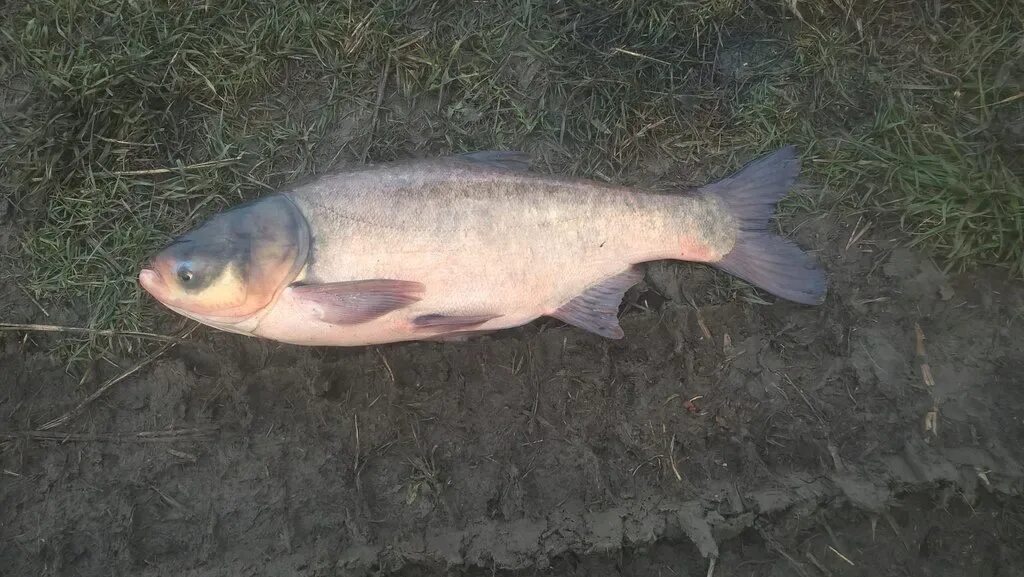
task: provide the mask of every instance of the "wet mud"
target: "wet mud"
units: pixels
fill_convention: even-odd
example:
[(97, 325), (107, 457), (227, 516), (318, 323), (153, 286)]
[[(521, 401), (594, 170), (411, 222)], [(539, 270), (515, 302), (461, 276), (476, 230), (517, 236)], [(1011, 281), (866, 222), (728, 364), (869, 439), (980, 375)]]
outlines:
[[(417, 343), (354, 349), (301, 348), (201, 329), (110, 389), (60, 427), (42, 426), (74, 407), (104, 382), (137, 362), (141, 354), (98, 362), (87, 372), (71, 374), (50, 352), (61, 335), (0, 333), (0, 466), (0, 574), (13, 575), (665, 575), (728, 575), (1019, 575), (1024, 569), (1024, 503), (1019, 496), (1024, 483), (1024, 393), (1021, 388), (1024, 287), (991, 271), (947, 275), (923, 254), (868, 237), (846, 247), (850, 231), (843, 222), (812, 222), (800, 227), (799, 242), (818, 248), (831, 276), (828, 302), (816, 309), (774, 301), (699, 265), (655, 264), (627, 298), (621, 316), (626, 339), (611, 342), (550, 319), (462, 343)], [(18, 322), (40, 321), (40, 312), (15, 287), (3, 286), (3, 318)]]

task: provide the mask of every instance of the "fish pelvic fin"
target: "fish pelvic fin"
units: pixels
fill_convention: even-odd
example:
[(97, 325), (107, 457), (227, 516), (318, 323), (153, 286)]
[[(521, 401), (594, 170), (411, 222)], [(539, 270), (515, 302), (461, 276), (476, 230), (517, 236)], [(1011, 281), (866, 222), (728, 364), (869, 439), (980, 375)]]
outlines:
[(803, 304), (814, 305), (823, 303), (827, 290), (827, 280), (824, 272), (814, 259), (793, 242), (771, 231), (769, 224), (775, 213), (777, 204), (789, 191), (795, 183), (800, 171), (800, 162), (795, 147), (787, 146), (751, 162), (734, 174), (698, 189), (700, 193), (717, 199), (730, 211), (738, 226), (735, 243), (732, 249), (718, 261), (710, 264), (781, 298)]

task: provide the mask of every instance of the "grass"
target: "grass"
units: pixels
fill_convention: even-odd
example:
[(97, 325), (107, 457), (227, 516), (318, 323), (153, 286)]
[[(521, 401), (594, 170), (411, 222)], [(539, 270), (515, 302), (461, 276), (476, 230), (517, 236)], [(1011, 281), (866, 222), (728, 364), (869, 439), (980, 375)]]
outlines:
[[(73, 309), (81, 323), (97, 328), (148, 329), (167, 316), (143, 298), (134, 281), (139, 262), (169, 238), (214, 211), (336, 165), (490, 147), (525, 148), (548, 170), (623, 181), (664, 178), (693, 184), (735, 168), (755, 154), (792, 141), (808, 156), (808, 176), (821, 192), (794, 200), (791, 210), (869, 211), (904, 227), (910, 240), (930, 249), (952, 268), (997, 264), (1024, 275), (1023, 161), (1024, 7), (1011, 1), (875, 2), (860, 0), (563, 1), (521, 0), (469, 3), (381, 0), (377, 2), (265, 1), (47, 0), (23, 4), (5, 18), (0, 37), (0, 77), (6, 84), (0, 129), (0, 183), (20, 219), (24, 255), (8, 255), (19, 282), (33, 298)], [(110, 336), (77, 343), (76, 355), (117, 344)]]

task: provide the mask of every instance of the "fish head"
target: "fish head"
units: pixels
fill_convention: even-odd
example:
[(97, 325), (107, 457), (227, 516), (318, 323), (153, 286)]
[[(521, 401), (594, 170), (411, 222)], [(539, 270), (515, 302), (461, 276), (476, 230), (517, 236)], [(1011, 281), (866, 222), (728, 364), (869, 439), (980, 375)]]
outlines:
[(198, 227), (177, 238), (150, 259), (139, 273), (139, 284), (161, 303), (178, 313), (201, 322), (222, 328), (245, 321), (271, 305), (283, 289), (294, 280), (305, 265), (309, 250), (310, 236), (308, 224), (298, 207), (284, 195), (273, 195), (234, 208), (214, 216)]

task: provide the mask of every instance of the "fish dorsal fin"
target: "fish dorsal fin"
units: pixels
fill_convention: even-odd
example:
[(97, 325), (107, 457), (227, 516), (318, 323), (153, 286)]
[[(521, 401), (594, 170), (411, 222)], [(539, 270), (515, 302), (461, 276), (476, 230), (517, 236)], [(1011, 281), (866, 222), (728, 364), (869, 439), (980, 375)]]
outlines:
[(519, 151), (476, 151), (478, 152), (461, 153), (454, 157), (476, 164), (502, 170), (524, 172), (529, 170), (530, 159), (527, 153)]
[(624, 335), (617, 318), (618, 310), (625, 292), (643, 278), (644, 273), (641, 267), (634, 265), (624, 271), (593, 285), (549, 315), (569, 324), (610, 339), (621, 339)]
[(294, 299), (316, 318), (324, 322), (337, 325), (353, 325), (368, 322), (396, 310), (403, 308), (420, 300), (424, 287), (421, 283), (409, 281), (386, 279), (372, 279), (318, 284), (294, 285), (289, 288)]

